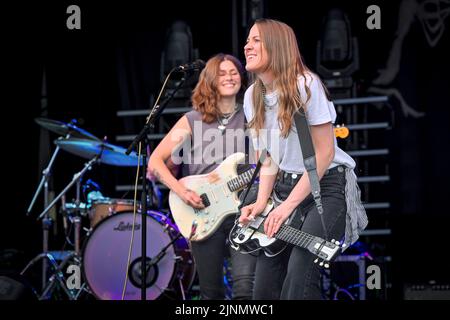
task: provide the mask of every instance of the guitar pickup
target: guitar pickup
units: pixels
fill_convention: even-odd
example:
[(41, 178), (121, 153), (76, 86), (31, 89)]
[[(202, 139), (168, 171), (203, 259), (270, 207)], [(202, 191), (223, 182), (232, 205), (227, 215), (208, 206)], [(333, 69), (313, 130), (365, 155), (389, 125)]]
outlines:
[(210, 206), (211, 203), (210, 202), (207, 195), (204, 193), (205, 194), (201, 194), (200, 197), (201, 198), (204, 205), (206, 207)]

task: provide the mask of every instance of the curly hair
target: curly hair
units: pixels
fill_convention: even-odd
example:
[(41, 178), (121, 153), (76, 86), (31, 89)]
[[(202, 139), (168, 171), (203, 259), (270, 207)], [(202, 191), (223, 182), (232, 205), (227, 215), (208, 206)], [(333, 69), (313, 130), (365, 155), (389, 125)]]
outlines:
[(220, 99), (220, 94), (218, 90), (218, 80), (220, 69), (220, 64), (224, 61), (231, 61), (236, 66), (241, 78), (241, 87), (237, 97), (237, 102), (242, 101), (246, 87), (244, 84), (244, 70), (239, 60), (234, 56), (227, 54), (219, 53), (208, 60), (205, 67), (200, 74), (198, 83), (194, 89), (191, 99), (193, 105), (193, 109), (201, 113), (202, 115), (202, 121), (209, 123), (216, 121), (217, 117), (221, 114), (219, 109), (217, 107), (217, 103)]

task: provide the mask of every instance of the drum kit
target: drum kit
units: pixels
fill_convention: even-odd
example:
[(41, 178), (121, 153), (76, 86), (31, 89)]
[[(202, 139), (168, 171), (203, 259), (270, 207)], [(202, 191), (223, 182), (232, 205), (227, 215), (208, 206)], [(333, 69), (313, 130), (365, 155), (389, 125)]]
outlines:
[[(40, 192), (44, 189), (44, 210), (37, 218), (42, 220), (43, 240), (43, 252), (38, 255), (21, 271), (24, 276), (32, 266), (42, 260), (42, 291), (38, 296), (39, 300), (51, 299), (56, 288), (60, 288), (69, 300), (77, 300), (86, 295), (102, 300), (140, 300), (142, 286), (141, 267), (142, 255), (141, 232), (133, 232), (140, 229), (140, 219), (144, 218), (148, 235), (146, 243), (146, 300), (166, 299), (185, 299), (195, 277), (195, 267), (188, 244), (168, 214), (153, 210), (142, 212), (140, 204), (128, 199), (113, 199), (103, 196), (95, 183), (81, 185), (84, 174), (96, 164), (129, 167), (142, 164), (140, 157), (134, 153), (127, 155), (124, 148), (107, 143), (77, 126), (75, 120), (69, 123), (43, 118), (34, 119), (42, 127), (61, 136), (55, 142), (56, 148), (47, 167), (42, 173), (42, 178), (26, 214), (29, 215)], [(49, 178), (54, 161), (60, 149), (88, 160), (81, 171), (74, 174), (72, 181), (50, 203), (48, 187)], [(59, 211), (63, 215), (64, 223), (70, 223), (73, 228), (73, 251), (58, 252), (48, 250), (49, 231), (52, 221), (48, 212), (61, 200), (62, 205)], [(76, 200), (68, 204), (65, 200), (65, 196), (69, 189), (76, 184)], [(69, 268), (80, 270), (81, 279), (72, 279), (65, 274)], [(81, 202), (81, 190), (90, 189), (86, 203)], [(83, 218), (88, 221), (88, 227), (83, 227)]]

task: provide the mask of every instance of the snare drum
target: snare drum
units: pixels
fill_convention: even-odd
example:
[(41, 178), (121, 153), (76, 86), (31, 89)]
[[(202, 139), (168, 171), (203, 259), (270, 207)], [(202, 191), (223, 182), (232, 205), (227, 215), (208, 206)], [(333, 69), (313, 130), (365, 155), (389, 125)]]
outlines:
[[(100, 221), (86, 240), (83, 250), (83, 273), (87, 284), (96, 298), (103, 300), (121, 300), (125, 280), (128, 275), (124, 300), (141, 300), (141, 218), (141, 213), (136, 214), (134, 237), (129, 264), (127, 266), (133, 222), (133, 212), (121, 212), (108, 217)], [(148, 267), (146, 286), (147, 300), (165, 299), (182, 300), (194, 281), (195, 273), (195, 267), (187, 241), (182, 237), (179, 231), (166, 215), (156, 211), (149, 211), (146, 217), (147, 229), (147, 261), (153, 261)]]
[[(130, 199), (120, 199), (103, 198), (99, 199), (93, 200), (89, 211), (90, 226), (93, 228), (101, 221), (106, 218), (114, 214), (127, 211), (129, 212), (133, 212), (134, 201)], [(139, 202), (136, 210), (139, 211)]]

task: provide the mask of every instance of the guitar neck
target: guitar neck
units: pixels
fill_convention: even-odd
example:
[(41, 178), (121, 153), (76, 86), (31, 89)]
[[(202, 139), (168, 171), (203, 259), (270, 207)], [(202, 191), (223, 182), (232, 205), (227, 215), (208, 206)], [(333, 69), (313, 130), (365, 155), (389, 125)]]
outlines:
[(307, 249), (311, 248), (311, 244), (315, 244), (317, 241), (317, 237), (302, 231), (294, 228), (288, 225), (283, 224), (280, 228), (280, 230), (275, 234), (275, 238), (279, 239), (303, 248)]
[(250, 182), (253, 174), (255, 170), (256, 169), (252, 168), (232, 179), (227, 182), (228, 187), (231, 192), (234, 192), (240, 190)]

